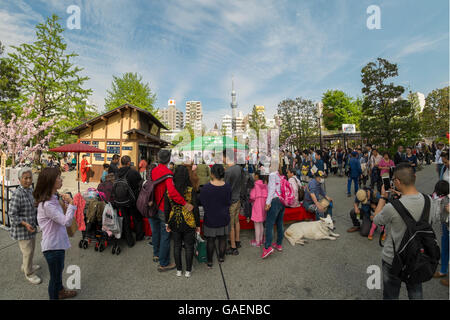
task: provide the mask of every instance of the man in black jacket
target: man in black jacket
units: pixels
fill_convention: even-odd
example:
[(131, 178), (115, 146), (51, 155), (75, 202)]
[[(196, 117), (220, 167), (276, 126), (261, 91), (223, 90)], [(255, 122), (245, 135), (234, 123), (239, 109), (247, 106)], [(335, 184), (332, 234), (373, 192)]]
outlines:
[(395, 165), (397, 165), (401, 162), (402, 162), (406, 161), (404, 152), (403, 148), (404, 147), (400, 145), (398, 148), (398, 150), (394, 157), (394, 161)]
[(136, 235), (136, 241), (144, 240), (143, 221), (143, 217), (137, 209), (136, 204), (140, 189), (142, 177), (137, 170), (131, 168), (131, 160), (129, 156), (123, 156), (121, 159), (121, 167), (118, 171), (117, 175), (117, 179), (125, 178), (133, 194), (134, 199), (130, 196), (131, 202), (125, 206), (117, 205), (117, 206), (123, 215), (123, 230), (122, 234), (125, 236), (128, 246), (130, 247), (134, 246), (135, 242), (131, 230), (131, 216), (133, 219), (134, 227)]

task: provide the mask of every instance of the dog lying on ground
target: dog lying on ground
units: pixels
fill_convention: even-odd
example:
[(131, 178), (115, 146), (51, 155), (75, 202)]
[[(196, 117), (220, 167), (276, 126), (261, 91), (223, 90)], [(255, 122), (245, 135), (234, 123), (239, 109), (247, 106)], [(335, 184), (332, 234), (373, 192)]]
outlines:
[(332, 219), (329, 214), (326, 219), (321, 217), (320, 220), (311, 222), (301, 222), (293, 224), (286, 230), (284, 234), (287, 239), (293, 247), (297, 243), (303, 245), (307, 241), (304, 239), (316, 240), (327, 239), (332, 240), (336, 240), (339, 235), (334, 233), (333, 234), (334, 226)]

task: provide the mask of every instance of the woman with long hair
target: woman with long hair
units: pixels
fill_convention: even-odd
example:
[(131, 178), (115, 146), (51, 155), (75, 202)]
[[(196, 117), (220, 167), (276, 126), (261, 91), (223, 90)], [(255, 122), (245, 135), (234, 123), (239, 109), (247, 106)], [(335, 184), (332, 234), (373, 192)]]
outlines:
[(198, 206), (196, 204), (196, 192), (193, 188), (190, 179), (188, 169), (184, 166), (177, 166), (173, 178), (175, 189), (184, 197), (186, 201), (195, 205), (193, 211), (189, 211), (183, 206), (178, 204), (170, 198), (167, 192), (165, 193), (164, 207), (167, 232), (172, 232), (174, 237), (174, 257), (177, 270), (177, 276), (182, 276), (182, 263), (181, 254), (182, 242), (185, 246), (186, 262), (186, 268), (185, 277), (191, 277), (194, 249), (195, 232), (200, 232), (200, 219)]
[[(37, 214), (38, 225), (42, 231), (41, 249), (48, 264), (50, 275), (50, 279), (48, 289), (49, 296), (51, 300), (56, 300), (74, 297), (78, 292), (65, 289), (62, 284), (62, 275), (64, 267), (65, 252), (70, 246), (70, 242), (68, 236), (66, 227), (70, 226), (77, 208), (73, 203), (73, 199), (69, 194), (59, 195), (57, 191), (62, 187), (61, 173), (59, 169), (47, 167), (40, 172), (33, 196), (35, 200), (35, 205), (38, 207)], [(62, 205), (67, 206), (65, 214)], [(60, 200), (64, 201), (61, 204)]]

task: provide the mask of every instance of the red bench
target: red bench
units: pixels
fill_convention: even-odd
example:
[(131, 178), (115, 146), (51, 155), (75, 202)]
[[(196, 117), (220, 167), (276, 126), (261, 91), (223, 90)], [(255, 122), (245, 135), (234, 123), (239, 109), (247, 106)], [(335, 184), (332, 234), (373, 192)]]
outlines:
[[(302, 221), (310, 219), (311, 220), (315, 220), (315, 214), (306, 211), (303, 206), (295, 208), (285, 208), (285, 213), (283, 219), (284, 222), (295, 222)], [(247, 222), (245, 217), (239, 214), (240, 226), (241, 230), (250, 230), (254, 229), (254, 225), (253, 221)], [(148, 219), (143, 219), (144, 231), (146, 236), (152, 236), (151, 228)], [(202, 228), (203, 220), (200, 220), (200, 225)]]

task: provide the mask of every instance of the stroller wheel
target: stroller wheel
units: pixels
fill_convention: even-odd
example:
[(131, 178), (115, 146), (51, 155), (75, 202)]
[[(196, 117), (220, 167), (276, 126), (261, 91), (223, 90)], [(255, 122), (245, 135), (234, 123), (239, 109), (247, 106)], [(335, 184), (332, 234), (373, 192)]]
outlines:
[(119, 255), (121, 251), (120, 247), (117, 247), (116, 252), (117, 255)]
[(114, 255), (116, 252), (116, 246), (113, 246), (112, 249), (112, 254)]
[(83, 243), (83, 249), (87, 249), (88, 247), (88, 243), (89, 242), (85, 241)]
[(79, 245), (80, 250), (83, 246), (84, 242), (83, 240), (82, 240), (80, 240)]
[(99, 243), (96, 243), (95, 247), (95, 251), (98, 251), (99, 249)]
[(104, 251), (105, 247), (103, 244), (100, 244), (99, 249), (100, 252)]

